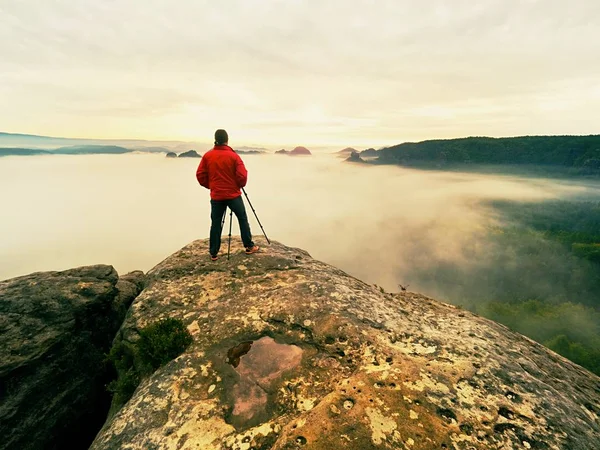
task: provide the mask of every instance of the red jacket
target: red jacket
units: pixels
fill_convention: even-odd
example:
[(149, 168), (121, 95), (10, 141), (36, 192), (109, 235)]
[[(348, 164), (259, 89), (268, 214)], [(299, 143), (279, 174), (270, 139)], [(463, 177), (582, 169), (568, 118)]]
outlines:
[(210, 190), (211, 199), (216, 200), (227, 200), (235, 198), (241, 195), (241, 189), (247, 184), (247, 171), (241, 158), (232, 148), (226, 145), (215, 145), (215, 147), (203, 156), (196, 172), (196, 178), (201, 185)]

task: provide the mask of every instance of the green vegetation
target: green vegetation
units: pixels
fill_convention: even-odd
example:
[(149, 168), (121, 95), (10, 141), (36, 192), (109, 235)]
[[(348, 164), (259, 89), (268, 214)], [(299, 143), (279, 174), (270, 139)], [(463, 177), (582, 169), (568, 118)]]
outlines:
[(137, 343), (141, 362), (148, 372), (152, 372), (181, 354), (192, 342), (192, 338), (188, 330), (180, 320), (169, 318), (150, 325), (140, 331), (140, 339)]
[[(517, 260), (533, 263), (523, 277), (530, 286), (536, 286), (524, 297), (512, 294), (514, 298), (503, 298), (504, 302), (493, 301), (481, 304), (473, 304), (471, 308), (483, 315), (506, 325), (512, 329), (526, 335), (599, 375), (600, 372), (600, 202), (582, 201), (552, 201), (537, 203), (521, 203), (497, 202), (493, 205), (511, 225), (504, 234), (497, 234), (495, 238), (498, 245), (513, 251)], [(531, 275), (546, 282), (535, 283)], [(519, 269), (526, 269), (522, 264), (518, 264)]]
[(433, 165), (437, 167), (445, 167), (455, 165), (475, 164), (490, 165), (530, 165), (553, 166), (570, 169), (569, 172), (575, 174), (600, 174), (600, 135), (588, 136), (530, 136), (507, 138), (474, 137), (444, 140), (431, 140), (415, 143), (405, 143), (382, 149), (378, 153), (378, 162), (408, 165)]
[(600, 374), (600, 313), (594, 308), (578, 304), (570, 303), (552, 304), (539, 300), (530, 300), (523, 302), (509, 303), (493, 302), (474, 307), (475, 312), (496, 321), (502, 323), (512, 329), (541, 343), (565, 357), (597, 374)]
[(600, 244), (596, 243), (587, 244), (581, 243), (572, 243), (572, 250), (574, 254), (582, 258), (595, 262), (600, 263)]
[(506, 202), (496, 202), (492, 205), (500, 210), (506, 218), (516, 224), (520, 228), (527, 227), (543, 234), (545, 239), (562, 244), (563, 248), (578, 257), (596, 263), (600, 262), (600, 201), (551, 201), (550, 202), (532, 203), (523, 204)]
[(113, 395), (113, 404), (118, 405), (118, 409), (130, 399), (141, 380), (141, 376), (134, 366), (135, 352), (135, 346), (127, 344), (121, 340), (113, 345), (108, 356), (108, 359), (115, 369), (117, 374), (117, 378), (108, 384), (107, 388)]
[(108, 385), (109, 391), (113, 393), (113, 408), (119, 408), (129, 400), (142, 379), (181, 354), (192, 343), (192, 337), (182, 322), (178, 319), (168, 318), (154, 323), (140, 330), (138, 340), (134, 343), (119, 341), (114, 344), (108, 356), (108, 360), (116, 370), (117, 378)]
[(487, 235), (474, 237), (473, 242), (463, 247), (462, 263), (457, 265), (456, 260), (439, 260), (432, 266), (433, 257), (429, 254), (413, 258), (409, 273), (402, 273), (404, 277), (433, 295), (492, 319), (545, 345), (575, 362), (600, 375), (600, 201), (574, 200), (568, 201), (522, 202), (496, 201), (489, 204), (490, 214), (500, 225), (489, 228)]

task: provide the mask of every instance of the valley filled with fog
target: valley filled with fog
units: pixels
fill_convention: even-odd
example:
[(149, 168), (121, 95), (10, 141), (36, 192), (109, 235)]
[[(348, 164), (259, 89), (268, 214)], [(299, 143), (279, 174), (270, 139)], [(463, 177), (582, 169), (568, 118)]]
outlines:
[[(412, 289), (430, 292), (435, 280), (427, 281), (427, 269), (439, 263), (461, 266), (485, 262), (488, 227), (503, 224), (503, 218), (487, 206), (487, 202), (497, 200), (536, 201), (600, 196), (598, 184), (501, 176), (410, 170), (392, 166), (352, 165), (330, 155), (297, 158), (278, 155), (244, 156), (250, 176), (246, 190), (269, 237), (290, 246), (302, 247), (314, 257), (335, 265), (368, 282), (380, 285), (389, 290), (396, 290), (398, 283), (410, 284)], [(81, 265), (100, 263), (112, 264), (121, 273), (136, 269), (147, 271), (170, 254), (195, 239), (208, 237), (210, 208), (208, 191), (197, 184), (195, 172), (199, 159), (167, 159), (162, 155), (128, 155), (55, 156), (11, 157), (0, 160), (0, 189), (3, 194), (3, 219), (0, 224), (0, 278), (4, 279), (40, 270), (59, 270)], [(249, 207), (247, 207), (254, 236), (262, 232)], [(239, 232), (234, 220), (234, 234)]]
[[(336, 266), (358, 278), (393, 293), (404, 287), (469, 309), (500, 322), (544, 344), (593, 371), (600, 374), (600, 182), (592, 179), (551, 179), (510, 175), (415, 170), (394, 166), (352, 164), (325, 153), (303, 158), (272, 154), (242, 156), (250, 174), (246, 190), (269, 238), (308, 251), (313, 257)], [(112, 264), (120, 274), (137, 269), (147, 271), (192, 240), (207, 238), (210, 225), (209, 193), (194, 179), (199, 158), (165, 158), (163, 154), (126, 154), (118, 155), (52, 155), (0, 158), (0, 191), (3, 197), (0, 227), (0, 280), (37, 271), (62, 270), (84, 265)], [(246, 203), (254, 237), (262, 233)], [(232, 232), (240, 239), (235, 217)], [(227, 251), (225, 236), (220, 252)]]

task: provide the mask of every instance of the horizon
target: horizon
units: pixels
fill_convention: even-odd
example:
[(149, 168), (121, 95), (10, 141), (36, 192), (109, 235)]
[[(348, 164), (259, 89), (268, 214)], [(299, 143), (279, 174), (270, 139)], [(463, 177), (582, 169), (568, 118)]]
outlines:
[(367, 0), (269, 3), (235, 0), (206, 4), (158, 0), (150, 5), (134, 0), (110, 4), (85, 1), (72, 5), (29, 0), (0, 7), (0, 115), (3, 127), (17, 133), (51, 136), (76, 136), (83, 139), (209, 141), (217, 127), (232, 130), (232, 141), (248, 146), (277, 147), (306, 146), (379, 148), (406, 142), (474, 136), (507, 137), (530, 135), (589, 135), (599, 132), (594, 118), (600, 115), (600, 61), (592, 56), (600, 53), (600, 6), (592, 0), (576, 0), (566, 7), (561, 1), (529, 2), (490, 0), (478, 3), (434, 1), (427, 10), (409, 1), (387, 2), (374, 6)]
[[(385, 146), (369, 146), (352, 144), (348, 144), (344, 146), (336, 145), (325, 146), (299, 143), (291, 145), (270, 145), (259, 143), (242, 143), (239, 145), (230, 144), (232, 148), (251, 149), (274, 151), (281, 149), (285, 149), (290, 150), (297, 147), (305, 147), (310, 150), (323, 151), (338, 151), (350, 148), (360, 151), (373, 148), (377, 150), (404, 144), (410, 144), (438, 140), (455, 140), (475, 138), (504, 139), (528, 137), (562, 137), (571, 136), (575, 137), (596, 136), (600, 135), (600, 133), (592, 133), (588, 134), (570, 135), (560, 134), (504, 136), (472, 135), (458, 136), (447, 138), (431, 138), (414, 141), (407, 141), (392, 143)], [(56, 144), (56, 148), (81, 145), (110, 145), (125, 146), (128, 141), (132, 144), (143, 142), (147, 142), (149, 147), (161, 144), (168, 146), (167, 144), (179, 146), (183, 145), (198, 146), (212, 146), (213, 144), (208, 142), (176, 140), (176, 139), (153, 140), (133, 137), (113, 138), (78, 137), (56, 136), (49, 136), (37, 134), (23, 133), (16, 133), (0, 131), (0, 135), (16, 136), (62, 140), (105, 141), (99, 143), (95, 142), (91, 144), (81, 143), (82, 144), (72, 143)], [(47, 148), (49, 145), (31, 145), (23, 148)], [(2, 144), (0, 141), (0, 148), (4, 148)], [(121, 142), (116, 145), (115, 142)]]

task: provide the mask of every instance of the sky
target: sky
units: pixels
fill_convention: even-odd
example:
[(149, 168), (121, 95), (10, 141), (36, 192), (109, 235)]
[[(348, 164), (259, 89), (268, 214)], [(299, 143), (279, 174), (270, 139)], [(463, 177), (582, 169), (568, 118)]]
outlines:
[(591, 134), (600, 133), (600, 2), (596, 0), (468, 0), (377, 0), (228, 0), (214, 1), (192, 0), (0, 0), (0, 131), (66, 137), (164, 139), (210, 141), (215, 128), (227, 128), (231, 141), (239, 145), (288, 147), (296, 145), (378, 147), (407, 141), (480, 135), (493, 136)]

